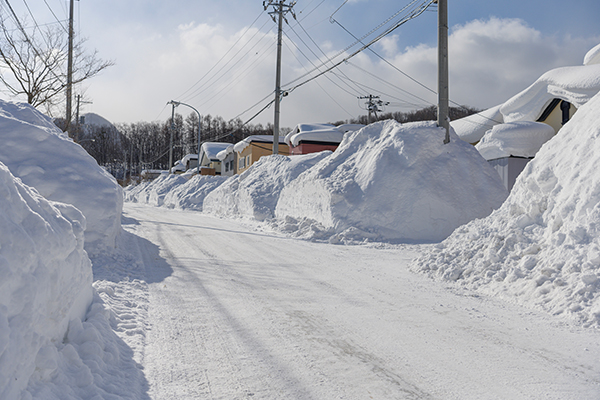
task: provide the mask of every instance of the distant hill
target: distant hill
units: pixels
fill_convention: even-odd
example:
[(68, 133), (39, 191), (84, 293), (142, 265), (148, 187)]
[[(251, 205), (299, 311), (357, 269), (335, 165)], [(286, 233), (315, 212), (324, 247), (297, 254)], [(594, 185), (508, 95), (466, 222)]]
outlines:
[(84, 125), (88, 125), (102, 127), (110, 127), (114, 128), (114, 125), (109, 121), (103, 117), (97, 114), (93, 113), (86, 113), (81, 116), (81, 124)]

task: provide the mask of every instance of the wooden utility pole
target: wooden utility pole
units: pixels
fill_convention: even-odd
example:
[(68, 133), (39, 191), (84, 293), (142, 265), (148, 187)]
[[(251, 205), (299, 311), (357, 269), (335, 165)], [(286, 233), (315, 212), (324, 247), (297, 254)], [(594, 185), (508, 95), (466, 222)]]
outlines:
[[(285, 12), (291, 12), (295, 19), (296, 17), (292, 9), (296, 2), (295, 1), (290, 4), (286, 4), (286, 0), (281, 0), (275, 1), (272, 0), (268, 1), (263, 1), (263, 5), (266, 11), (266, 9), (273, 4), (274, 10), (269, 13), (273, 19), (278, 25), (277, 56), (276, 72), (274, 125), (273, 130), (273, 154), (278, 154), (279, 146), (279, 132), (280, 110), (280, 104), (282, 95), (280, 83), (281, 79), (281, 61), (282, 39), (282, 29)], [(275, 18), (274, 14), (278, 14), (277, 21)]]
[(67, 75), (66, 98), (66, 130), (69, 132), (71, 123), (72, 115), (72, 97), (73, 75), (73, 38), (74, 34), (73, 23), (73, 16), (74, 0), (70, 0), (69, 20), (68, 33), (68, 56)]
[(444, 144), (450, 143), (450, 138), (449, 131), (450, 127), (449, 122), (449, 95), (448, 50), (448, 21), (447, 0), (437, 0), (438, 8), (438, 114), (438, 119), (437, 123), (439, 127), (445, 128), (446, 132)]

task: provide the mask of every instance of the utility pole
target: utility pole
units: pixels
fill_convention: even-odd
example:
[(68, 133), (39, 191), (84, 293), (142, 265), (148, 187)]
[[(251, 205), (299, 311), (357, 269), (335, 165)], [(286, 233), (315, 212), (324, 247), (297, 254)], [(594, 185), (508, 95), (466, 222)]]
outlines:
[(67, 76), (66, 99), (66, 130), (69, 131), (70, 129), (72, 114), (72, 96), (73, 74), (73, 38), (74, 34), (73, 23), (73, 16), (74, 0), (70, 0), (69, 20), (68, 33), (68, 55)]
[(367, 107), (368, 113), (368, 119), (367, 121), (369, 125), (371, 122), (371, 113), (374, 113), (376, 118), (378, 112), (383, 110), (379, 108), (384, 106), (389, 105), (389, 102), (383, 102), (379, 96), (369, 95), (365, 96), (358, 97), (358, 99), (367, 99), (369, 100), (365, 103)]
[(438, 119), (437, 123), (439, 127), (445, 128), (446, 132), (444, 142), (445, 145), (450, 142), (450, 138), (449, 131), (450, 127), (449, 122), (449, 95), (448, 50), (448, 19), (447, 0), (437, 0), (438, 8), (438, 114)]
[(175, 127), (174, 115), (175, 115), (176, 102), (171, 101), (170, 104), (172, 104), (172, 117), (171, 122), (170, 137), (169, 158), (169, 174), (173, 173), (172, 172), (173, 162), (173, 135)]
[(201, 122), (202, 118), (199, 111), (195, 108), (192, 106), (188, 104), (172, 100), (166, 104), (172, 104), (173, 106), (173, 111), (174, 113), (174, 108), (180, 105), (182, 105), (186, 106), (190, 108), (196, 112), (198, 117), (198, 139), (197, 137), (198, 144), (197, 146), (198, 158), (197, 173), (200, 174), (200, 166), (201, 158), (200, 160), (201, 146)]
[(73, 139), (76, 143), (78, 140), (78, 133), (79, 135), (81, 121), (80, 120), (80, 105), (81, 103), (86, 104), (92, 104), (92, 102), (88, 101), (81, 101), (81, 95), (78, 94), (77, 97), (76, 113), (75, 124), (76, 127)]
[[(266, 12), (269, 6), (273, 5), (274, 9), (269, 13), (274, 21), (278, 24), (277, 57), (276, 71), (275, 104), (273, 136), (273, 154), (278, 154), (279, 146), (279, 131), (280, 109), (280, 103), (282, 95), (280, 86), (281, 76), (281, 61), (282, 39), (282, 25), (285, 18), (284, 13), (291, 12), (295, 20), (296, 18), (292, 8), (296, 3), (294, 0), (291, 4), (286, 4), (286, 0), (278, 0), (276, 1), (271, 0), (267, 1), (263, 1), (263, 5)], [(279, 15), (276, 21), (274, 14)]]

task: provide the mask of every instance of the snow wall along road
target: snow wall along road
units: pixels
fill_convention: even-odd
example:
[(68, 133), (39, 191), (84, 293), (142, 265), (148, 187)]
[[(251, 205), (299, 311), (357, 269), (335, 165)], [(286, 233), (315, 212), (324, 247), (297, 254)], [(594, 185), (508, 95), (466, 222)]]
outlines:
[(445, 132), (433, 122), (403, 124), (390, 120), (372, 124), (358, 131), (347, 133), (337, 150), (298, 177), (282, 190), (275, 212), (276, 217), (290, 225), (306, 225), (306, 221), (312, 221), (332, 233), (331, 242), (365, 238), (388, 241), (419, 242), (433, 242), (445, 239), (454, 229), (474, 219), (487, 216), (505, 200), (508, 194), (497, 173), (481, 156), (473, 146), (461, 140), (452, 131), (450, 144), (443, 145)]
[(518, 178), (509, 197), (502, 207), (487, 218), (474, 221), (456, 230), (449, 238), (416, 261), (413, 268), (439, 278), (458, 282), (463, 285), (507, 298), (557, 314), (576, 318), (584, 326), (600, 326), (600, 112), (600, 93), (580, 109), (555, 137), (544, 145)]
[(92, 300), (92, 270), (90, 261), (83, 249), (85, 219), (79, 211), (70, 205), (49, 202), (10, 173), (7, 167), (0, 163), (0, 258), (0, 399), (19, 399), (35, 371), (39, 379), (45, 379), (56, 370), (57, 344), (62, 343), (70, 321), (83, 318)]
[(22, 103), (14, 103), (0, 100), (0, 129), (2, 141), (0, 148), (0, 161), (6, 165), (14, 176), (21, 178), (26, 185), (33, 187), (46, 199), (74, 205), (83, 213), (87, 221), (85, 235), (85, 249), (93, 255), (107, 248), (114, 248), (116, 238), (122, 228), (120, 222), (123, 200), (123, 191), (114, 178), (97, 164), (95, 160), (80, 146), (67, 137), (53, 122), (30, 105)]

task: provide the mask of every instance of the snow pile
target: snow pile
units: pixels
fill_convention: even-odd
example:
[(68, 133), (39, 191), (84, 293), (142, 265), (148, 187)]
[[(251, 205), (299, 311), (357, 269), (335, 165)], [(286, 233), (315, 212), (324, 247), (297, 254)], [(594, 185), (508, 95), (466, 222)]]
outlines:
[(584, 326), (600, 326), (600, 172), (600, 94), (596, 96), (582, 107), (551, 141), (544, 145), (519, 177), (509, 197), (502, 207), (486, 219), (474, 221), (455, 231), (453, 235), (416, 261), (414, 267), (435, 277), (458, 282), (468, 287), (507, 297), (525, 304), (537, 306), (554, 314), (570, 315), (579, 319)]
[(227, 180), (227, 177), (223, 176), (199, 175), (195, 175), (185, 183), (174, 186), (171, 189), (165, 196), (163, 205), (170, 208), (184, 209), (188, 209), (196, 211), (202, 211), (205, 197), (211, 192), (217, 188)]
[(521, 121), (497, 125), (487, 132), (481, 140), (475, 147), (486, 160), (490, 160), (512, 156), (519, 157), (534, 157), (544, 143), (551, 139), (555, 134), (554, 129), (550, 126), (546, 124), (538, 122)]
[(190, 178), (192, 174), (171, 174), (165, 173), (151, 181), (146, 181), (134, 186), (128, 186), (124, 192), (125, 199), (126, 201), (143, 203), (155, 206), (162, 206), (165, 198), (169, 191), (187, 182)]
[(289, 157), (281, 155), (275, 155), (262, 157), (241, 175), (236, 175), (231, 177), (215, 190), (208, 194), (204, 200), (204, 211), (211, 214), (228, 217), (247, 217), (262, 221), (273, 218), (279, 195), (283, 188), (303, 172), (331, 154), (330, 150), (317, 153)]
[(0, 163), (0, 295), (0, 399), (18, 399), (33, 375), (42, 380), (47, 379), (56, 368), (56, 345), (61, 343), (71, 320), (81, 320), (92, 300), (92, 273), (91, 264), (83, 248), (85, 223), (85, 217), (73, 206), (50, 202), (12, 176), (7, 167)]
[(95, 253), (105, 248), (113, 248), (117, 237), (121, 229), (120, 221), (123, 198), (122, 190), (113, 177), (99, 166), (93, 158), (81, 147), (73, 142), (55, 126), (51, 120), (27, 104), (7, 102), (0, 99), (0, 129), (2, 140), (0, 148), (0, 161), (8, 167), (14, 176), (20, 177), (26, 185), (34, 187), (47, 199), (74, 205), (85, 215), (87, 222), (85, 234), (85, 247), (88, 252)]
[(453, 132), (451, 143), (443, 145), (444, 131), (431, 122), (414, 123), (401, 125), (393, 120), (372, 124), (358, 131), (348, 133), (336, 151), (293, 181), (282, 191), (275, 211), (276, 217), (289, 223), (286, 230), (293, 230), (296, 223), (299, 230), (311, 221), (317, 224), (317, 231), (330, 230), (336, 234), (330, 241), (361, 238), (391, 241), (438, 241), (444, 239), (457, 227), (475, 218), (487, 216), (505, 200), (507, 193), (497, 173), (470, 144), (458, 139)]

